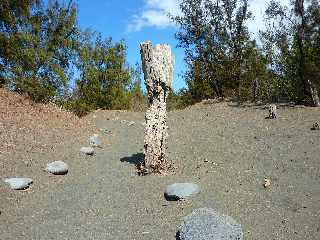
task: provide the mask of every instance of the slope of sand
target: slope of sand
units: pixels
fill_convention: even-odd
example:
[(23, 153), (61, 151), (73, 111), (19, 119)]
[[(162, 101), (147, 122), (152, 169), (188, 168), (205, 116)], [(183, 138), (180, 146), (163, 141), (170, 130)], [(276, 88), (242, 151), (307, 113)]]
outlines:
[[(166, 240), (175, 239), (176, 230), (183, 218), (195, 208), (202, 207), (211, 207), (231, 216), (243, 225), (246, 239), (268, 240), (273, 239), (320, 239), (320, 131), (311, 131), (310, 128), (315, 121), (320, 121), (320, 110), (315, 108), (282, 106), (279, 110), (279, 118), (275, 120), (264, 119), (267, 113), (263, 106), (250, 106), (240, 107), (230, 102), (210, 104), (199, 104), (184, 110), (169, 113), (169, 155), (176, 170), (166, 176), (149, 175), (142, 177), (136, 175), (135, 164), (142, 159), (144, 129), (143, 124), (144, 114), (121, 111), (97, 111), (80, 120), (72, 117), (63, 122), (69, 126), (61, 125), (60, 117), (45, 117), (50, 112), (40, 112), (43, 122), (38, 119), (38, 114), (31, 116), (32, 121), (39, 121), (36, 126), (24, 124), (28, 131), (43, 136), (35, 129), (43, 123), (46, 134), (45, 138), (39, 138), (49, 147), (42, 151), (34, 142), (23, 138), (24, 132), (15, 136), (19, 139), (13, 151), (1, 148), (1, 178), (18, 173), (33, 177), (35, 181), (30, 189), (22, 192), (13, 192), (0, 182), (1, 197), (0, 202), (0, 239), (161, 239)], [(182, 202), (167, 202), (162, 195), (167, 183), (190, 181), (200, 184), (201, 193), (190, 200)], [(104, 140), (102, 146), (93, 157), (85, 157), (78, 154), (79, 147), (86, 143), (86, 137), (100, 128), (104, 128), (110, 131), (106, 134), (99, 132)], [(65, 176), (53, 177), (39, 170), (50, 160), (65, 160), (70, 166), (70, 172)], [(20, 127), (22, 120), (3, 124), (3, 119), (9, 114), (1, 109), (1, 134)], [(271, 179), (271, 186), (266, 189), (262, 186), (265, 177)], [(28, 161), (29, 156), (32, 160), (30, 165), (24, 165), (23, 161)], [(35, 146), (34, 151), (28, 152), (29, 146)], [(49, 150), (51, 146), (55, 146), (57, 150)], [(133, 126), (127, 123), (134, 120)], [(84, 124), (79, 128), (76, 124)]]

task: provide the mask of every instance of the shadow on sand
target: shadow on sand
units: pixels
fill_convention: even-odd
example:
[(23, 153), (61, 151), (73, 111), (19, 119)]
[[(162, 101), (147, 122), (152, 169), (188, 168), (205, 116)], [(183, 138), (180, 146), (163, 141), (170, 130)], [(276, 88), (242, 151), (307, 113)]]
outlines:
[(127, 162), (131, 164), (133, 164), (137, 167), (138, 167), (142, 165), (144, 161), (144, 154), (142, 153), (135, 153), (137, 154), (133, 154), (133, 155), (128, 157), (124, 157), (119, 160), (122, 162)]

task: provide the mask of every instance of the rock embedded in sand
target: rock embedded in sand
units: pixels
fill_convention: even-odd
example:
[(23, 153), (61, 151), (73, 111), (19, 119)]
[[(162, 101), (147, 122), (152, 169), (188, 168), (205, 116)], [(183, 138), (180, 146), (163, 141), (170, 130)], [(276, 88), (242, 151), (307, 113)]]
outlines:
[(212, 209), (206, 208), (201, 208), (195, 210), (190, 214), (184, 218), (183, 224), (180, 226), (177, 239), (184, 240), (243, 240), (243, 231), (241, 225), (232, 218), (226, 215), (221, 214), (216, 211)]
[(168, 186), (167, 187), (164, 194), (166, 199), (176, 201), (174, 200), (185, 199), (191, 197), (199, 193), (200, 191), (200, 189), (198, 185), (193, 183), (175, 183)]
[(134, 121), (130, 121), (128, 124), (128, 126), (131, 126), (135, 124), (135, 122)]
[(99, 147), (101, 144), (101, 142), (98, 134), (94, 134), (89, 138), (89, 142), (90, 146), (95, 147)]
[(28, 188), (33, 182), (34, 181), (30, 178), (8, 178), (3, 181), (9, 184), (11, 189), (16, 190), (23, 190)]
[(91, 147), (82, 147), (80, 150), (81, 153), (88, 155), (93, 155), (94, 153), (94, 149)]
[(317, 122), (315, 122), (312, 127), (311, 130), (320, 130), (320, 124)]
[(105, 134), (112, 134), (112, 131), (106, 128), (100, 128), (99, 130)]
[(265, 177), (263, 185), (265, 189), (266, 188), (267, 188), (271, 186), (271, 180), (266, 178)]
[(63, 175), (68, 173), (68, 165), (62, 161), (54, 161), (56, 162), (49, 163), (47, 164), (46, 171), (53, 174), (58, 175)]

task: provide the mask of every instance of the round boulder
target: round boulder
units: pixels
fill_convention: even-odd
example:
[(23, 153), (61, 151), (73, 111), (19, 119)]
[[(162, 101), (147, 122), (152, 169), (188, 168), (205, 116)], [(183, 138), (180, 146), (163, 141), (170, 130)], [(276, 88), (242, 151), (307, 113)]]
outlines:
[(34, 181), (30, 178), (8, 178), (3, 181), (9, 184), (11, 189), (16, 190), (23, 190), (28, 188), (33, 182)]
[(228, 216), (220, 214), (213, 209), (205, 208), (201, 208), (193, 211), (192, 213), (185, 217), (183, 224), (181, 225), (177, 234), (177, 239), (182, 240), (228, 240), (243, 240), (243, 231), (241, 225), (237, 223), (234, 219)]
[(200, 189), (198, 185), (193, 183), (175, 183), (168, 186), (167, 187), (164, 194), (165, 198), (170, 201), (175, 201), (181, 199), (185, 199), (195, 195), (199, 193), (200, 191)]
[(57, 161), (47, 164), (46, 171), (53, 174), (58, 175), (63, 175), (68, 173), (68, 165), (62, 161)]

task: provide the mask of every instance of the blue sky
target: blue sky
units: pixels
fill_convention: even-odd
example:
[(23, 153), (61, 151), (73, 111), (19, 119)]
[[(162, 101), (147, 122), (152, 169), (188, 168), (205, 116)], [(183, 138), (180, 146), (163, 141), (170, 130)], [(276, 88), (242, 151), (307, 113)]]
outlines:
[(139, 17), (145, 9), (146, 5), (146, 1), (144, 0), (125, 1), (113, 0), (79, 0), (78, 3), (79, 17), (78, 17), (81, 28), (91, 28), (102, 33), (104, 37), (111, 37), (116, 41), (124, 39), (128, 48), (127, 55), (129, 64), (133, 65), (137, 62), (140, 62), (139, 43), (149, 39), (153, 44), (162, 43), (170, 44), (176, 58), (174, 79), (173, 84), (173, 88), (176, 89), (182, 88), (184, 84), (183, 78), (180, 76), (185, 69), (183, 58), (183, 49), (176, 48), (177, 42), (174, 37), (176, 29), (173, 25), (163, 25), (165, 26), (154, 25), (154, 22), (144, 25), (141, 21), (139, 24)]
[[(89, 28), (101, 32), (104, 37), (111, 37), (116, 41), (124, 39), (128, 48), (127, 55), (129, 64), (133, 65), (137, 62), (140, 62), (139, 44), (146, 40), (150, 40), (153, 44), (162, 43), (170, 44), (176, 59), (174, 79), (173, 84), (173, 88), (177, 90), (185, 86), (182, 75), (185, 69), (183, 49), (177, 48), (177, 42), (174, 37), (177, 27), (167, 18), (167, 13), (175, 14), (179, 14), (179, 4), (180, 0), (78, 0), (79, 22), (82, 29)], [(255, 20), (248, 25), (252, 33), (257, 33), (258, 30), (263, 29), (263, 13), (268, 0), (251, 0), (251, 10), (255, 16)], [(286, 2), (289, 0), (282, 0), (281, 2)]]

